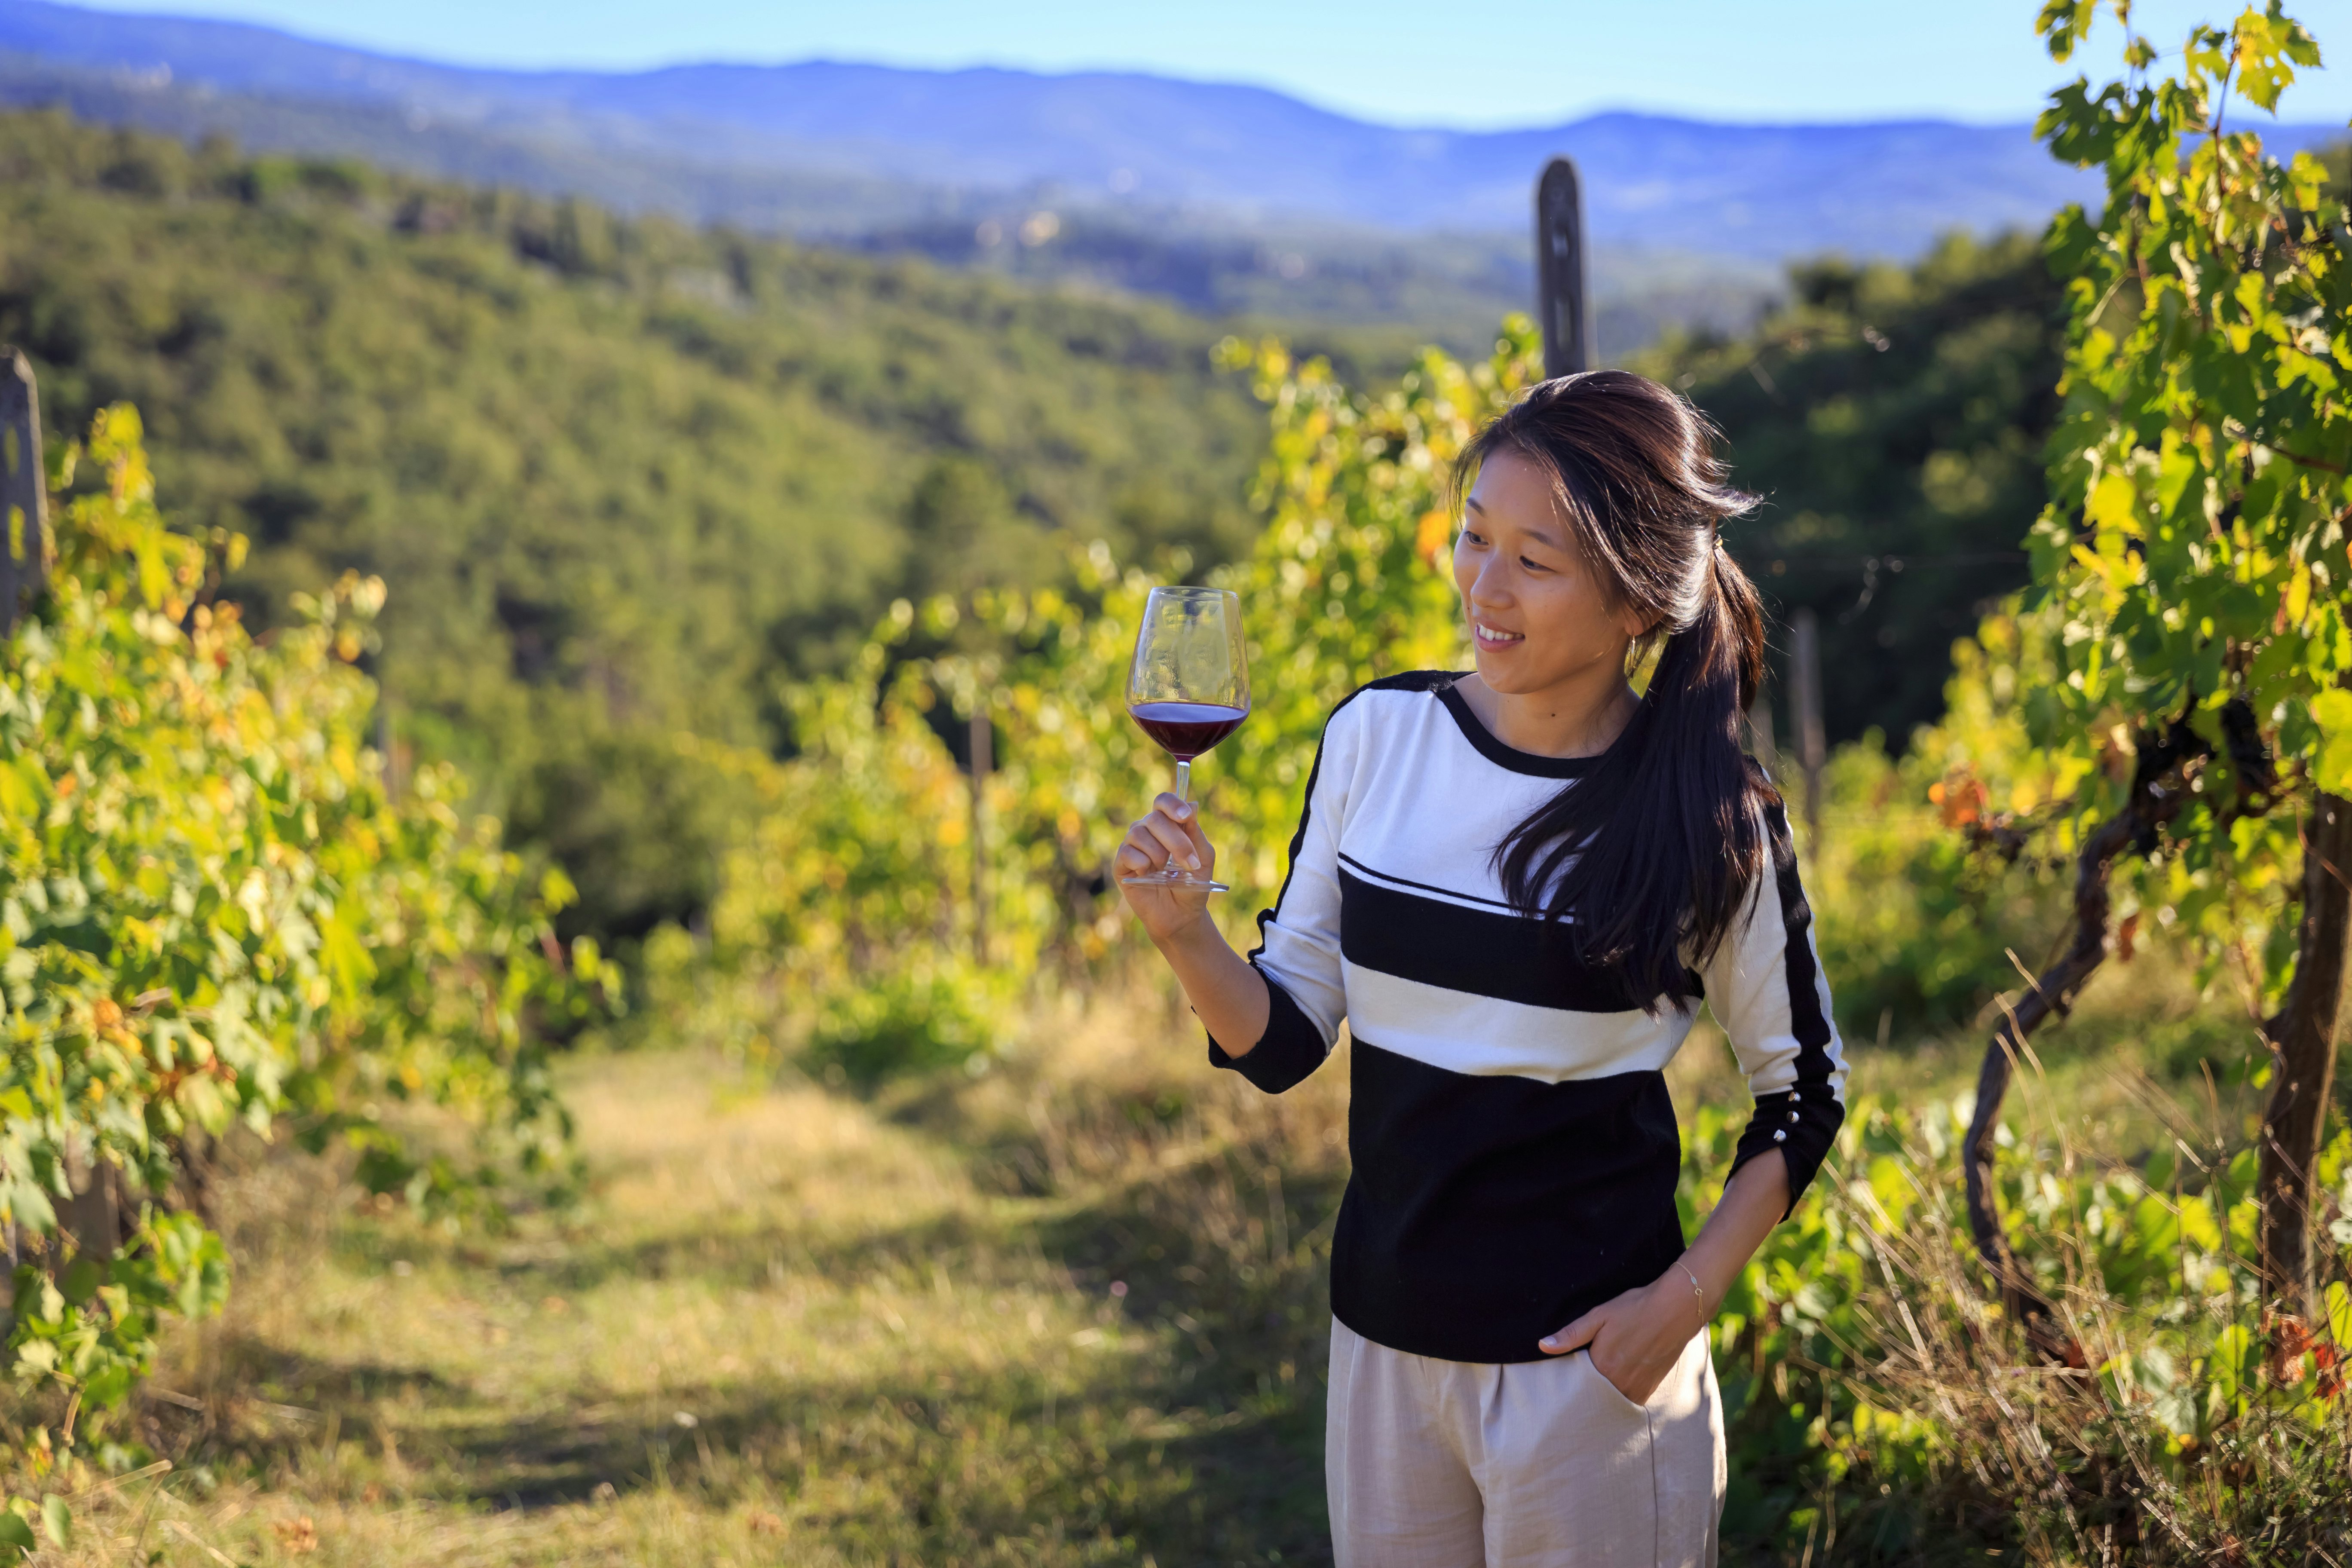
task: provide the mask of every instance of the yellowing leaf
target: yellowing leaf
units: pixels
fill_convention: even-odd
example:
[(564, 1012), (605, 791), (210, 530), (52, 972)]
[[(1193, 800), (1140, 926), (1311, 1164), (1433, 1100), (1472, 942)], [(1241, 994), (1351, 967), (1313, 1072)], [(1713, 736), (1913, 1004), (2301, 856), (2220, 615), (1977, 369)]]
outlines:
[(2086, 500), (2085, 512), (2090, 521), (2104, 533), (2109, 530), (2131, 531), (2136, 529), (2137, 489), (2126, 476), (2110, 470), (2100, 477)]
[(377, 974), (376, 965), (361, 939), (338, 911), (320, 922), (320, 959), (332, 978), (338, 992), (347, 998), (355, 997)]
[(2285, 618), (2289, 624), (2300, 627), (2309, 609), (2312, 590), (2311, 573), (2308, 564), (2297, 563), (2289, 578), (2284, 597)]
[(569, 877), (558, 867), (551, 865), (542, 875), (540, 892), (541, 900), (551, 913), (559, 912), (577, 901), (579, 896), (576, 888)]
[(2312, 714), (2321, 731), (2322, 741), (2314, 771), (2319, 788), (2337, 795), (2352, 793), (2352, 693), (2337, 688), (2315, 695), (2311, 703)]
[(38, 793), (23, 770), (15, 765), (0, 765), (0, 820), (25, 822), (34, 817), (40, 807)]

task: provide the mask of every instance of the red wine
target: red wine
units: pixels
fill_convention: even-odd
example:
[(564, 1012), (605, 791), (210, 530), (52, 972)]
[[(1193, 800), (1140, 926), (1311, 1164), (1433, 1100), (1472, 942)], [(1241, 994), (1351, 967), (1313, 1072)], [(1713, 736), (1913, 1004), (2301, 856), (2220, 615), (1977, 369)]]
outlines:
[(1169, 701), (1153, 701), (1130, 706), (1130, 715), (1144, 731), (1176, 760), (1186, 763), (1208, 752), (1232, 732), (1247, 715), (1248, 709), (1219, 705)]

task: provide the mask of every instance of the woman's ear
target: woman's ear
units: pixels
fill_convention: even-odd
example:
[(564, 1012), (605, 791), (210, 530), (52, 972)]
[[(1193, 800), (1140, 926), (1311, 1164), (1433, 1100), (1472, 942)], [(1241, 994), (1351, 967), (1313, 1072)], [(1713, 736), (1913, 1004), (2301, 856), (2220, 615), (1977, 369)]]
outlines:
[(1650, 634), (1664, 617), (1659, 615), (1646, 615), (1639, 606), (1628, 603), (1618, 605), (1613, 614), (1614, 624), (1629, 642), (1638, 642)]

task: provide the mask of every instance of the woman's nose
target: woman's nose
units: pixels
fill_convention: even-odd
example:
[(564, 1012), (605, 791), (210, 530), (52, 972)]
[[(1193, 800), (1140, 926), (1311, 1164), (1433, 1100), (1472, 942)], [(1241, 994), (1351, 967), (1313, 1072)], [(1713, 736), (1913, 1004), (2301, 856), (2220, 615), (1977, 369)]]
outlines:
[(1482, 607), (1500, 609), (1506, 607), (1510, 601), (1507, 572), (1500, 562), (1491, 559), (1482, 563), (1472, 583), (1469, 596), (1473, 603)]

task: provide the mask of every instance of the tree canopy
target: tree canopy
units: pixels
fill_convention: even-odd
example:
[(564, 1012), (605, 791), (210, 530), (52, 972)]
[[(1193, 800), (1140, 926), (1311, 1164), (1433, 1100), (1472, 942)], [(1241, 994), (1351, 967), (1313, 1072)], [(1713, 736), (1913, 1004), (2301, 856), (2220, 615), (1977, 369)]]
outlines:
[(253, 557), (228, 586), (262, 625), (283, 616), (289, 593), (358, 569), (390, 583), (379, 673), (402, 741), (467, 762), (520, 837), (550, 846), (580, 878), (585, 925), (627, 931), (708, 896), (717, 792), (676, 753), (677, 731), (768, 748), (785, 742), (772, 695), (779, 678), (820, 667), (900, 593), (1056, 574), (1067, 542), (1102, 538), (1136, 559), (1180, 549), (1205, 565), (1247, 544), (1246, 482), (1265, 437), (1245, 387), (1213, 368), (1213, 328), (1161, 306), (1062, 293), (652, 221), (622, 222), (590, 205), (400, 180), (350, 163), (257, 158), (34, 114), (0, 115), (0, 334), (33, 358), (54, 428), (70, 432), (116, 399), (146, 410), (167, 510), (187, 525), (247, 532)]
[(1986, 243), (1954, 236), (1916, 267), (1822, 260), (1791, 268), (1792, 301), (1741, 339), (1682, 339), (1639, 359), (1638, 366), (1682, 388), (1724, 427), (1736, 482), (1764, 500), (1756, 514), (1726, 528), (1726, 542), (1783, 617), (1808, 607), (1820, 617), (1825, 721), (1832, 742), (1856, 738), (1875, 725), (1898, 747), (1913, 727), (1940, 716), (1952, 643), (1973, 633), (1990, 602), (2026, 583), (2025, 531), (2045, 496), (2041, 449), (2055, 419), (2063, 309), (2059, 287), (2032, 238), (2014, 235)]

